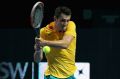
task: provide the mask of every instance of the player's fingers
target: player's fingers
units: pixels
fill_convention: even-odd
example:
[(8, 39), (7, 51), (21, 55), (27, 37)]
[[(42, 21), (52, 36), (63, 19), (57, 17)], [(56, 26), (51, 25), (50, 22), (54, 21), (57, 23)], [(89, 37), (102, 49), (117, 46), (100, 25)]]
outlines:
[(39, 38), (35, 38), (35, 43), (37, 44), (41, 43), (40, 42)]

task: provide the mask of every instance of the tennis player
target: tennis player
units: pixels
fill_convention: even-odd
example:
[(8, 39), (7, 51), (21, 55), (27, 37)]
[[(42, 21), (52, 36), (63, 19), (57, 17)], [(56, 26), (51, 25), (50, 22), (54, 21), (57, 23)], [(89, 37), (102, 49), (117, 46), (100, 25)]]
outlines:
[[(69, 20), (71, 19), (71, 15), (72, 15), (71, 9), (67, 8), (69, 7), (61, 6), (63, 7), (57, 7), (55, 11), (54, 17), (54, 21), (49, 23), (49, 24), (46, 25), (46, 27), (41, 28), (40, 33), (40, 38), (35, 38), (36, 43), (39, 43), (41, 47), (40, 48), (47, 45), (48, 47), (49, 45), (51, 49), (50, 53), (49, 53), (45, 55), (48, 63), (48, 67), (44, 74), (44, 79), (75, 79), (74, 74), (76, 70), (75, 61), (76, 44), (76, 36), (77, 38), (76, 31), (76, 23), (75, 25), (74, 21)], [(39, 57), (41, 60), (43, 56), (39, 55)]]

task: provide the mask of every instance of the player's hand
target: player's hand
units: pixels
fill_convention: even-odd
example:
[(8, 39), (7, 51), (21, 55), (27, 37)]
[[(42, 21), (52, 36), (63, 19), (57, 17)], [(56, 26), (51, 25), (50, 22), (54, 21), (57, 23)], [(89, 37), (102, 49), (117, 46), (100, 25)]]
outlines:
[(36, 43), (41, 46), (45, 46), (46, 44), (44, 39), (40, 38), (35, 38)]
[(39, 51), (41, 47), (39, 38), (36, 37), (35, 39), (35, 43), (34, 47), (35, 51)]
[(40, 45), (40, 38), (35, 37), (37, 38), (35, 38), (35, 43), (36, 45)]

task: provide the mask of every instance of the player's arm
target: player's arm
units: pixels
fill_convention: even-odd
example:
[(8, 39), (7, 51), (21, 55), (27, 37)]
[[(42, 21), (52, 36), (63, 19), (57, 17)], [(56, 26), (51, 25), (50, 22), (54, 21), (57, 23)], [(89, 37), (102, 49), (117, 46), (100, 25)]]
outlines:
[(40, 45), (39, 40), (36, 39), (45, 38), (44, 35), (44, 28), (41, 28), (40, 31), (40, 38), (37, 38), (36, 36), (35, 40), (34, 51), (35, 49), (34, 58), (35, 63), (36, 62), (40, 62), (43, 58), (43, 52), (41, 44)]
[(43, 59), (43, 54), (42, 47), (38, 46), (35, 44), (34, 47), (35, 52), (34, 53), (34, 61), (38, 63)]
[(64, 49), (68, 48), (68, 47), (73, 39), (75, 37), (71, 35), (64, 35), (62, 40), (50, 41), (42, 39), (40, 39), (40, 44), (44, 46), (47, 45), (53, 47), (60, 48), (64, 48)]

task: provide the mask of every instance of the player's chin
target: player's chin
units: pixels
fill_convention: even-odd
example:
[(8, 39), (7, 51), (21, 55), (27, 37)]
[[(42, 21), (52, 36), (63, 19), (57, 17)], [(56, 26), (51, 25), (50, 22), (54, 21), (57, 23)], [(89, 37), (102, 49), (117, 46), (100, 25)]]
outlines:
[(66, 25), (61, 25), (62, 28), (66, 27)]

